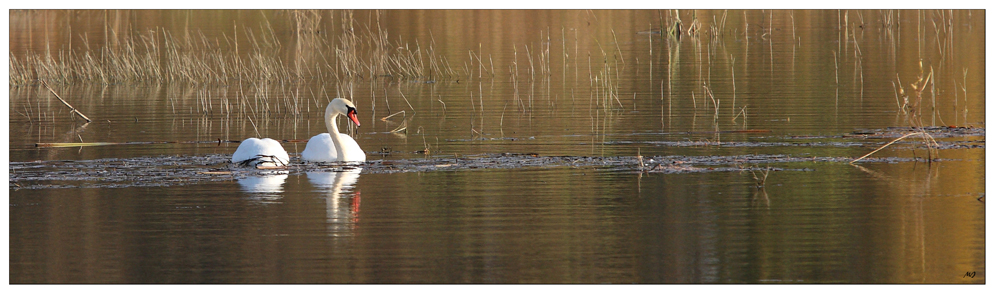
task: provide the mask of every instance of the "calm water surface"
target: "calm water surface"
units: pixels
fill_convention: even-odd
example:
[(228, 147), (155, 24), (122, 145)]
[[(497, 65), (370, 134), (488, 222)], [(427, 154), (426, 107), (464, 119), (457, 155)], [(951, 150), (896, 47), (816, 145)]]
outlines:
[[(984, 10), (926, 11), (760, 11), (571, 11), (318, 11), (303, 15), (315, 20), (313, 35), (299, 33), (301, 14), (285, 11), (93, 11), (11, 11), (11, 59), (60, 51), (78, 54), (122, 46), (120, 40), (189, 35), (211, 41), (189, 52), (236, 52), (248, 64), (267, 53), (289, 68), (308, 68), (302, 80), (232, 79), (202, 83), (185, 81), (49, 82), (59, 94), (95, 121), (88, 124), (72, 119), (64, 106), (39, 83), (13, 84), (9, 89), (10, 275), (11, 283), (985, 283), (984, 130)], [(231, 169), (221, 162), (195, 162), (207, 155), (232, 153), (238, 144), (217, 142), (258, 136), (300, 141), (326, 131), (320, 117), (328, 100), (341, 96), (355, 101), (363, 127), (351, 131), (370, 159), (363, 167), (220, 174), (210, 180), (175, 178), (153, 186), (143, 174), (120, 180), (80, 179), (16, 180), (19, 173), (79, 174), (78, 163), (97, 174), (132, 159), (205, 165), (218, 172)], [(898, 136), (858, 136), (911, 125), (895, 90), (933, 72), (921, 106), (922, 125), (970, 127), (982, 130), (965, 136), (938, 137), (941, 161), (926, 164), (922, 141), (906, 140), (873, 155), (887, 160), (851, 164), (811, 160), (708, 166), (682, 173), (646, 172), (615, 166), (533, 166), (405, 172), (388, 167), (402, 161), (426, 167), (451, 158), (470, 159), (505, 153), (587, 157), (684, 156), (688, 158), (775, 155), (797, 158), (858, 158)], [(362, 59), (378, 49), (432, 56), (451, 71), (430, 76), (346, 76), (341, 68), (349, 23), (361, 37), (383, 31), (392, 46), (379, 48), (367, 38), (354, 45)], [(37, 149), (34, 144), (81, 142), (175, 142), (171, 143)], [(685, 31), (697, 15), (701, 35), (667, 36), (678, 15)], [(305, 148), (299, 141), (282, 144), (294, 158)], [(753, 177), (768, 166), (773, 168), (761, 189)], [(320, 45), (309, 47), (306, 38), (318, 38)]]

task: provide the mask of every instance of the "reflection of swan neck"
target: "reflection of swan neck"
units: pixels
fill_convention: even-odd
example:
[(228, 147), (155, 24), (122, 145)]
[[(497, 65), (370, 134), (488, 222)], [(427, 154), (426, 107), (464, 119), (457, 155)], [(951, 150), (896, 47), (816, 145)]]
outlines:
[(359, 221), (359, 211), (360, 199), (359, 192), (350, 193), (355, 187), (361, 172), (362, 168), (346, 169), (341, 171), (323, 172), (307, 172), (307, 178), (317, 192), (325, 194), (326, 208), (326, 217), (328, 234), (334, 236), (353, 236), (354, 225)]
[(340, 113), (333, 108), (333, 103), (331, 103), (326, 107), (325, 118), (326, 128), (336, 150), (336, 155), (339, 160), (343, 160), (345, 157), (345, 149), (340, 138), (340, 134), (337, 126)]

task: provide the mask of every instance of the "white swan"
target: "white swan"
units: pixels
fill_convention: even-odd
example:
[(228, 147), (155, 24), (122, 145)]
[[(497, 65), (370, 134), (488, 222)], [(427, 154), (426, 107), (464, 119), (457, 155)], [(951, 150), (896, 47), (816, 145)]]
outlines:
[(367, 156), (353, 138), (348, 135), (339, 133), (337, 125), (339, 115), (344, 115), (359, 127), (360, 125), (355, 107), (351, 101), (343, 98), (335, 98), (330, 102), (326, 108), (324, 120), (329, 133), (322, 133), (315, 136), (310, 139), (301, 155), (304, 161), (323, 162), (346, 161), (346, 162), (365, 161)]
[(289, 155), (278, 141), (268, 138), (259, 139), (257, 138), (248, 138), (242, 142), (232, 156), (231, 162), (241, 166), (260, 167), (274, 167), (287, 166), (289, 163)]

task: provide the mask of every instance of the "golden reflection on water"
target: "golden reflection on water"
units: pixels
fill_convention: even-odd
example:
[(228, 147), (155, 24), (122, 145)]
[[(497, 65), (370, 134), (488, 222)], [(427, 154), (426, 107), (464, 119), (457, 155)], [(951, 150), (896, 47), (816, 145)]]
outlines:
[[(52, 83), (95, 123), (74, 122), (44, 88), (30, 84), (10, 88), (11, 161), (56, 160), (232, 153), (236, 144), (203, 144), (37, 149), (36, 142), (231, 141), (258, 135), (290, 140), (306, 139), (325, 130), (320, 114), (331, 97), (346, 96), (358, 104), (363, 125), (354, 135), (365, 150), (386, 150), (385, 160), (511, 152), (556, 156), (786, 154), (792, 156), (860, 156), (870, 150), (803, 146), (763, 148), (673, 147), (648, 142), (737, 142), (798, 140), (792, 136), (829, 136), (909, 124), (897, 91), (931, 70), (935, 76), (920, 107), (926, 125), (984, 126), (984, 10), (681, 10), (390, 10), (386, 11), (156, 10), (11, 11), (11, 60), (48, 52), (98, 56), (99, 48), (125, 48), (127, 41), (152, 36), (206, 40), (187, 57), (215, 51), (246, 72), (207, 82)], [(11, 280), (15, 282), (74, 283), (216, 282), (231, 283), (604, 283), (984, 283), (984, 232), (984, 161), (982, 149), (943, 149), (938, 163), (797, 164), (808, 171), (772, 172), (764, 189), (757, 189), (750, 174), (724, 172), (676, 175), (619, 173), (591, 168), (570, 168), (385, 174), (332, 173), (233, 179), (229, 182), (158, 188), (11, 190)], [(365, 58), (419, 53), (425, 63), (440, 65), (428, 75), (385, 74), (369, 64), (343, 58), (350, 53)], [(351, 28), (360, 36), (386, 36), (389, 47), (364, 38), (344, 47)], [(882, 150), (881, 157), (911, 157), (909, 148)], [(685, 34), (678, 39), (667, 34), (679, 16)], [(284, 143), (290, 154), (298, 154), (304, 145)], [(696, 17), (698, 36), (686, 35)], [(765, 130), (764, 135), (723, 131)]]

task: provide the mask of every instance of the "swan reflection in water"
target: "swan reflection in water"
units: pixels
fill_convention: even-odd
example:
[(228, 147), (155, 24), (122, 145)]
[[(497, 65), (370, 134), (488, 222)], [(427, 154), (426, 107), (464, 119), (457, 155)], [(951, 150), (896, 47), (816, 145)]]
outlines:
[(347, 168), (340, 171), (307, 172), (307, 177), (310, 182), (316, 191), (325, 195), (326, 207), (327, 228), (330, 235), (345, 235), (351, 233), (359, 219), (360, 203), (360, 192), (353, 190), (363, 168)]
[(249, 193), (251, 199), (264, 203), (279, 203), (284, 189), (283, 185), (288, 177), (287, 172), (276, 172), (274, 173), (249, 176), (239, 179), (238, 182), (242, 190)]

